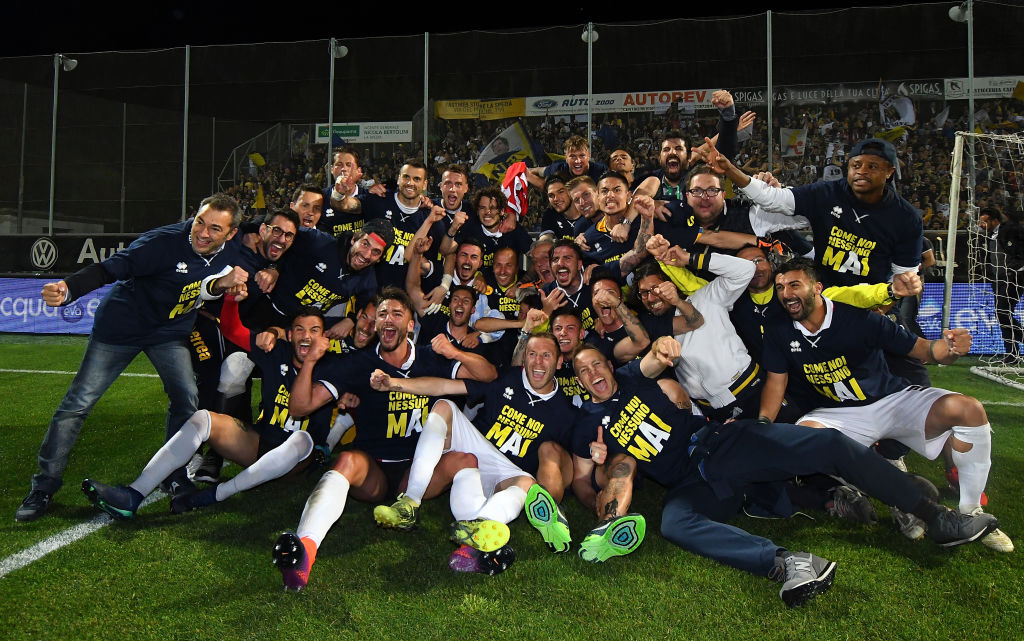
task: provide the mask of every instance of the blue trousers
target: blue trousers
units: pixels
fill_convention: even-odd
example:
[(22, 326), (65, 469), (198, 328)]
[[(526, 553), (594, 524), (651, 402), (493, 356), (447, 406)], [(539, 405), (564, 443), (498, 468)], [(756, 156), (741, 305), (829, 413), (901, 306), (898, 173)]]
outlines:
[(835, 430), (809, 428), (786, 424), (760, 425), (752, 421), (738, 421), (715, 427), (705, 443), (708, 451), (700, 466), (690, 465), (691, 473), (667, 493), (662, 517), (661, 532), (667, 539), (689, 551), (751, 573), (767, 576), (774, 566), (776, 552), (780, 547), (768, 539), (750, 534), (725, 522), (738, 512), (749, 490), (763, 490), (764, 484), (785, 481), (795, 476), (821, 473), (838, 476), (887, 504), (909, 512), (921, 502), (924, 493), (906, 475), (869, 449), (862, 446)]
[(196, 410), (197, 391), (188, 348), (184, 341), (175, 341), (148, 346), (113, 345), (90, 339), (78, 372), (53, 417), (40, 448), (38, 456), (39, 473), (33, 476), (32, 487), (53, 494), (61, 487), (63, 474), (84, 421), (100, 398), (140, 351), (145, 353), (156, 369), (170, 401), (168, 410), (165, 437), (169, 439)]

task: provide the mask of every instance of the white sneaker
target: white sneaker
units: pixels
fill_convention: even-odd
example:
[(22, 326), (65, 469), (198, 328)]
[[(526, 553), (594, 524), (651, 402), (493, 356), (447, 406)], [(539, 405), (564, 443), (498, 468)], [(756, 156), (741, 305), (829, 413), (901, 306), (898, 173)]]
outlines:
[[(985, 546), (998, 552), (1009, 553), (1014, 551), (1014, 545), (1010, 537), (997, 528), (993, 530), (983, 537), (981, 541)], [(977, 507), (970, 513), (975, 516), (983, 512), (983, 508)]]

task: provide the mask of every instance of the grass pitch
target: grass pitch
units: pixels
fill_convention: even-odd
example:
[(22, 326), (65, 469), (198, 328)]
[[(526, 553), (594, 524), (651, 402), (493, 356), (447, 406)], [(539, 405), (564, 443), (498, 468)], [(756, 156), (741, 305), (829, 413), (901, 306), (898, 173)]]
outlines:
[[(448, 571), (447, 496), (424, 504), (420, 528), (408, 534), (375, 529), (371, 506), (352, 500), (322, 546), (307, 591), (283, 593), (279, 574), (270, 562), (270, 549), (280, 530), (293, 529), (318, 472), (296, 480), (271, 483), (201, 512), (171, 516), (166, 497), (141, 510), (135, 521), (114, 523), (0, 578), (0, 636), (7, 639), (448, 639), (591, 639), (595, 638), (832, 639), (1019, 639), (1024, 597), (1022, 550), (1003, 556), (977, 544), (947, 551), (927, 542), (909, 542), (895, 530), (884, 507), (876, 504), (882, 521), (870, 529), (814, 514), (817, 520), (762, 521), (739, 517), (732, 523), (795, 550), (805, 549), (839, 562), (835, 587), (803, 608), (787, 611), (777, 594), (779, 585), (686, 553), (657, 535), (663, 491), (648, 482), (637, 494), (633, 508), (648, 516), (648, 538), (635, 555), (592, 566), (574, 554), (552, 555), (523, 516), (511, 525), (517, 562), (496, 578)], [(13, 522), (13, 513), (26, 493), (45, 426), (71, 379), (70, 375), (0, 372), (0, 568), (16, 554), (97, 516), (77, 487), (86, 475), (110, 483), (130, 482), (162, 441), (166, 399), (157, 378), (120, 378), (104, 397), (84, 426), (61, 489), (46, 517), (27, 525)], [(1000, 517), (1003, 530), (1024, 545), (1024, 434), (1024, 394), (969, 375), (967, 362), (931, 370), (935, 385), (974, 395), (984, 402), (995, 430), (988, 510)], [(74, 371), (81, 357), (85, 339), (0, 337), (0, 368)], [(577, 543), (596, 520), (569, 497), (565, 507)], [(942, 464), (910, 454), (908, 466), (943, 486)], [(143, 356), (127, 371), (152, 373)]]

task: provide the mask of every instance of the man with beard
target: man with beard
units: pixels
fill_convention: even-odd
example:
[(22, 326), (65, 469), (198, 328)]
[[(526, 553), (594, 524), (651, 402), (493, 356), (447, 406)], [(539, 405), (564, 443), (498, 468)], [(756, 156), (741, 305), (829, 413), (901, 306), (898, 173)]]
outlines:
[(639, 321), (652, 341), (662, 336), (676, 336), (700, 327), (704, 322), (703, 316), (680, 292), (676, 286), (665, 274), (657, 262), (652, 260), (643, 263), (637, 268), (632, 289), (634, 300), (639, 302), (643, 310), (639, 316)]
[(322, 215), (324, 196), (316, 185), (310, 184), (302, 184), (293, 192), (289, 208), (296, 213), (300, 221), (300, 226), (308, 228), (317, 228)]
[(408, 529), (414, 526), (423, 493), (442, 455), (450, 450), (472, 454), (477, 458), (478, 467), (461, 470), (453, 478), (451, 500), (453, 517), (464, 522), (482, 518), (507, 523), (516, 518), (525, 505), (531, 503), (528, 517), (554, 552), (568, 551), (571, 539), (567, 523), (557, 506), (571, 478), (571, 461), (566, 450), (571, 435), (572, 407), (557, 390), (554, 374), (560, 356), (552, 335), (546, 333), (531, 336), (527, 341), (523, 367), (515, 367), (493, 384), (430, 378), (400, 379), (375, 371), (374, 389), (485, 398), (483, 410), (471, 421), (449, 399), (436, 402), (425, 422), (409, 476), (409, 490), (390, 506), (378, 506), (374, 512), (375, 519), (385, 527)]
[[(938, 388), (920, 388), (892, 375), (884, 364), (883, 349), (924, 361), (951, 364), (970, 350), (971, 336), (965, 329), (944, 330), (940, 339), (930, 341), (917, 337), (885, 317), (824, 298), (815, 263), (806, 259), (797, 259), (781, 265), (775, 279), (777, 298), (791, 319), (766, 328), (764, 360), (769, 373), (761, 404), (761, 415), (770, 420), (778, 413), (784, 393), (789, 392), (801, 408), (815, 408), (799, 420), (799, 424), (817, 428), (832, 428), (867, 446), (883, 438), (895, 439), (929, 459), (937, 458), (948, 438), (952, 442), (952, 459), (959, 472), (959, 508), (961, 515), (982, 514), (981, 498), (991, 465), (991, 428), (984, 408), (976, 399)], [(993, 528), (982, 540), (989, 547), (1006, 553), (1014, 547), (1007, 535)]]
[(504, 247), (511, 247), (518, 253), (526, 253), (532, 244), (529, 234), (522, 226), (516, 225), (508, 230), (503, 230), (504, 223), (510, 215), (514, 221), (516, 215), (505, 213), (506, 198), (499, 187), (486, 187), (477, 191), (472, 198), (472, 208), (476, 215), (471, 217), (459, 230), (456, 240), (458, 242), (468, 238), (476, 239), (483, 242), (482, 266), (487, 267), (493, 264), (495, 251)]
[[(287, 332), (287, 341), (277, 341), (273, 334), (266, 333), (252, 337), (249, 356), (263, 373), (261, 414), (254, 426), (230, 416), (204, 410), (196, 411), (150, 460), (137, 479), (127, 486), (110, 486), (88, 479), (83, 480), (82, 489), (94, 506), (118, 519), (132, 519), (146, 496), (169, 474), (187, 463), (203, 443), (207, 443), (224, 457), (246, 468), (232, 479), (193, 493), (175, 496), (171, 502), (171, 512), (180, 513), (208, 506), (307, 465), (315, 445), (325, 445), (334, 409), (328, 404), (307, 415), (298, 414), (289, 408), (289, 389), (310, 350), (312, 342), (324, 334), (323, 317), (315, 308), (301, 308)], [(334, 401), (338, 399), (338, 389), (331, 387), (324, 388)]]
[(249, 274), (240, 265), (238, 252), (225, 244), (236, 234), (242, 215), (237, 201), (222, 193), (204, 199), (195, 219), (158, 228), (141, 235), (125, 250), (83, 269), (61, 281), (44, 284), (41, 295), (46, 304), (53, 307), (66, 305), (83, 295), (109, 283), (115, 283), (96, 311), (95, 321), (80, 368), (53, 417), (38, 453), (39, 472), (32, 477), (32, 489), (16, 511), (16, 521), (32, 521), (44, 515), (51, 499), (62, 485), (62, 476), (81, 427), (97, 401), (138, 354), (144, 352), (157, 370), (169, 399), (166, 429), (167, 440), (196, 410), (197, 393), (186, 340), (195, 323), (196, 314), (202, 303), (227, 294), (244, 297)]
[[(451, 288), (447, 289), (444, 299), (438, 304), (431, 304), (424, 292), (424, 270), (409, 270), (406, 282), (406, 289), (420, 322), (419, 339), (417, 344), (428, 344), (443, 328), (451, 316)], [(460, 243), (454, 257), (455, 263), (455, 271), (451, 281), (457, 286), (474, 285), (482, 265), (483, 243), (474, 239), (468, 239)], [(410, 248), (410, 264), (423, 264), (426, 259), (424, 252), (429, 251), (430, 238), (421, 237), (414, 240)], [(470, 310), (473, 321), (488, 313), (485, 300), (481, 300)], [(479, 334), (475, 333), (465, 347), (474, 348), (479, 340)], [(435, 273), (436, 263), (431, 263), (429, 276)], [(495, 311), (492, 316), (500, 316)]]
[(564, 175), (556, 174), (546, 178), (544, 183), (549, 206), (542, 215), (540, 236), (549, 235), (556, 239), (563, 238), (574, 239), (580, 232), (575, 230), (582, 216), (575, 206), (570, 196)]
[(317, 226), (321, 230), (336, 236), (358, 232), (365, 221), (357, 205), (359, 199), (367, 193), (375, 194), (382, 197), (385, 193), (384, 185), (375, 184), (366, 193), (359, 190), (359, 181), (363, 176), (359, 153), (355, 148), (345, 147), (333, 150), (333, 158), (329, 170), (334, 181), (332, 186), (322, 191), (322, 215)]
[(545, 313), (551, 316), (556, 309), (565, 306), (577, 312), (581, 317), (583, 330), (591, 328), (594, 322), (591, 307), (590, 292), (583, 279), (583, 255), (577, 244), (570, 240), (562, 239), (555, 242), (551, 250), (550, 265), (554, 281), (543, 286), (540, 292)]
[(427, 168), (421, 161), (413, 159), (408, 161), (401, 166), (398, 177), (398, 189), (381, 196), (364, 194), (361, 198), (346, 199), (342, 210), (352, 213), (361, 212), (365, 220), (384, 219), (394, 226), (394, 243), (390, 246), (377, 266), (377, 281), (382, 286), (391, 285), (404, 288), (408, 264), (406, 258), (407, 248), (417, 232), (433, 239), (433, 247), (443, 254), (448, 254), (455, 250), (454, 236), (445, 230), (442, 220), (445, 216), (443, 209), (436, 207), (436, 213), (423, 196), (427, 178)]
[[(690, 166), (690, 153), (684, 134), (674, 130), (665, 134), (660, 145), (659, 163), (660, 168), (639, 181), (646, 192), (657, 200), (684, 200), (684, 184), (683, 179)], [(736, 155), (737, 147), (737, 134), (739, 122), (732, 96), (728, 91), (718, 90), (713, 93), (712, 103), (719, 111), (720, 116), (717, 139), (717, 144), (722, 154), (730, 158)]]
[(539, 189), (544, 189), (544, 178), (552, 175), (559, 174), (573, 178), (580, 176), (588, 176), (595, 181), (609, 169), (602, 163), (591, 160), (591, 153), (589, 141), (582, 136), (572, 135), (564, 143), (565, 160), (561, 160), (545, 167), (531, 168), (525, 176), (530, 184)]
[[(634, 479), (638, 472), (668, 488), (660, 531), (668, 540), (692, 552), (744, 571), (783, 582), (780, 595), (789, 608), (801, 605), (831, 586), (837, 563), (805, 552), (794, 552), (726, 523), (747, 501), (756, 500), (758, 506), (784, 517), (793, 514), (780, 483), (796, 475), (819, 473), (839, 475), (874, 496), (916, 514), (929, 522), (931, 538), (942, 546), (955, 546), (975, 540), (999, 525), (992, 515), (963, 516), (929, 499), (911, 478), (866, 448), (833, 430), (811, 430), (792, 425), (739, 420), (724, 424), (695, 417), (666, 395), (655, 378), (679, 356), (681, 346), (670, 337), (661, 337), (645, 357), (613, 372), (609, 361), (589, 344), (577, 349), (573, 361), (578, 377), (592, 398), (575, 422), (573, 436), (574, 490), (579, 498), (594, 497), (590, 475), (601, 465), (608, 480), (596, 500), (598, 514), (607, 520), (628, 518)], [(597, 548), (605, 558), (635, 550), (643, 536), (643, 517), (637, 515)]]
[[(468, 212), (464, 198), (469, 189), (469, 181), (467, 169), (461, 165), (453, 164), (447, 166), (442, 172), (439, 186), (441, 195), (441, 206), (445, 210), (446, 218), (444, 222), (448, 234), (453, 235), (466, 220)], [(458, 216), (461, 211), (462, 216)]]
[[(315, 306), (326, 315), (333, 307), (346, 304), (351, 297), (373, 296), (377, 289), (377, 281), (372, 267), (381, 260), (394, 238), (394, 230), (386, 220), (369, 221), (356, 233), (336, 238), (316, 229), (303, 229), (296, 235), (292, 248), (278, 266), (276, 284), (269, 296), (257, 297), (240, 308), (241, 319), (246, 326), (258, 331), (271, 325), (279, 326), (301, 306)], [(338, 338), (348, 335), (354, 325), (354, 319), (346, 317), (329, 325), (326, 333), (329, 337)]]
[[(358, 499), (376, 503), (402, 489), (427, 410), (435, 399), (429, 395), (374, 391), (370, 385), (371, 373), (378, 369), (394, 377), (433, 376), (448, 378), (469, 378), (486, 382), (494, 380), (497, 371), (483, 357), (456, 349), (444, 336), (435, 336), (430, 348), (414, 345), (409, 337), (414, 325), (413, 308), (408, 296), (398, 288), (385, 287), (378, 299), (377, 324), (378, 343), (375, 349), (362, 350), (344, 358), (327, 357), (314, 384), (312, 375), (314, 367), (329, 347), (325, 337), (314, 341), (291, 391), (291, 407), (296, 413), (311, 412), (332, 400), (331, 389), (349, 391), (361, 400), (353, 412), (358, 429), (351, 447), (340, 454), (332, 469), (324, 474), (307, 501), (296, 532), (281, 534), (274, 548), (274, 560), (281, 572), (286, 589), (300, 589), (306, 585), (319, 547), (331, 526), (340, 518), (349, 494)], [(466, 456), (455, 456), (442, 463), (424, 494), (428, 498), (438, 495), (450, 481), (454, 471), (467, 466)]]
[[(587, 261), (601, 265), (626, 277), (647, 255), (646, 244), (653, 232), (655, 205), (652, 199), (642, 194), (631, 198), (625, 178), (620, 174), (610, 171), (601, 180), (599, 185), (600, 195), (599, 203), (603, 217), (576, 240), (585, 252), (584, 256)], [(624, 240), (617, 240), (612, 231), (619, 224), (629, 225), (629, 230)]]

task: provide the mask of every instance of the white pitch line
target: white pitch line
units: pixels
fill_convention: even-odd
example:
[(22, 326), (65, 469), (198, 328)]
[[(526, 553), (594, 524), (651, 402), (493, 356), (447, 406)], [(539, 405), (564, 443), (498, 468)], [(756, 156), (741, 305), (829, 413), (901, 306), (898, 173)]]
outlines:
[[(15, 373), (38, 374), (76, 375), (78, 371), (44, 370), (18, 369), (0, 369), (0, 373)], [(140, 373), (130, 373), (122, 372), (119, 376), (131, 377), (154, 378), (158, 378), (158, 374)]]
[[(114, 520), (111, 516), (101, 513), (91, 519), (60, 532), (20, 552), (14, 554), (0, 561), (0, 579), (12, 572), (22, 568), (40, 559), (46, 555), (81, 539), (111, 524)], [(157, 489), (140, 504), (140, 509), (167, 496), (163, 491)]]

